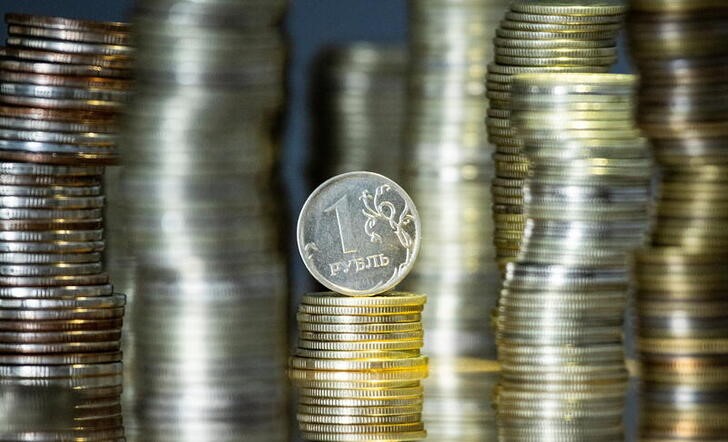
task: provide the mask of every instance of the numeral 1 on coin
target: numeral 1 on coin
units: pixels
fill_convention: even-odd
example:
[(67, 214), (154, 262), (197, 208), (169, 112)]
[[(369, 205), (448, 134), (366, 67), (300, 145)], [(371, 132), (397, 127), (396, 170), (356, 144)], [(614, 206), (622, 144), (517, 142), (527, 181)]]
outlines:
[(353, 244), (354, 240), (350, 238), (345, 238), (345, 233), (349, 230), (345, 230), (342, 225), (342, 219), (347, 226), (350, 225), (349, 214), (347, 210), (339, 210), (342, 209), (348, 209), (348, 200), (346, 195), (324, 210), (324, 213), (335, 212), (338, 226), (342, 249), (343, 254), (354, 253), (357, 251), (354, 247), (348, 248), (346, 243)]

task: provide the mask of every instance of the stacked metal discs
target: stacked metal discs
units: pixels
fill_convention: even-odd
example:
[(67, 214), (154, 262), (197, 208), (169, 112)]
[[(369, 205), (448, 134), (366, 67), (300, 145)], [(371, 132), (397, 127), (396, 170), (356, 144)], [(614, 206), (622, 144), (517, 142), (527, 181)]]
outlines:
[(516, 262), (509, 264), (498, 314), (498, 341), (502, 375), (497, 400), (498, 425), (502, 440), (617, 440), (622, 438), (622, 417), (627, 375), (621, 338), (630, 276), (627, 263), (630, 251), (642, 244), (647, 230), (652, 172), (648, 146), (635, 127), (633, 116), (634, 76), (610, 74), (517, 74), (512, 83), (512, 119), (532, 167), (532, 176), (526, 181), (524, 198), (527, 220), (523, 245)]
[(483, 420), (482, 408), (487, 382), (484, 373), (476, 374), (459, 368), (495, 359), (495, 346), (487, 319), (497, 300), (498, 273), (494, 261), (494, 248), (488, 238), (493, 230), (490, 212), (491, 201), (488, 185), (492, 178), (492, 149), (487, 142), (483, 122), (486, 110), (483, 105), (484, 79), (487, 63), (493, 58), (490, 38), (509, 0), (411, 0), (409, 4), (410, 42), (407, 114), (402, 182), (416, 203), (423, 222), (423, 245), (413, 271), (402, 284), (408, 291), (429, 293), (429, 307), (423, 318), (426, 334), (425, 348), (430, 358), (431, 374), (425, 382), (428, 400), (424, 408), (429, 438), (436, 440), (483, 441), (492, 432), (492, 426)]
[(513, 2), (496, 32), (494, 62), (488, 65), (486, 83), (489, 105), (486, 123), (489, 141), (497, 147), (493, 158), (495, 165), (495, 177), (492, 182), (493, 214), (495, 225), (494, 240), (498, 264), (503, 272), (507, 263), (513, 261), (519, 250), (524, 229), (523, 200), (523, 180), (529, 175), (528, 162), (522, 151), (522, 143), (517, 136), (511, 120), (512, 79), (515, 74), (542, 72), (606, 72), (617, 59), (616, 38), (621, 27), (625, 8), (622, 2), (550, 0), (518, 0)]
[(406, 85), (406, 53), (404, 48), (366, 43), (356, 43), (348, 46), (329, 50), (323, 53), (318, 61), (313, 97), (315, 122), (311, 171), (317, 184), (334, 175), (349, 171), (365, 170), (380, 173), (397, 181), (401, 165), (402, 136)]
[(7, 160), (73, 164), (94, 162), (109, 163), (118, 159), (116, 144), (116, 117), (127, 100), (130, 83), (132, 48), (129, 44), (128, 25), (121, 23), (92, 22), (60, 18), (13, 14), (7, 14), (9, 35), (5, 47), (0, 50), (0, 155)]
[(655, 156), (662, 168), (661, 186), (651, 244), (636, 255), (636, 266), (639, 348), (642, 366), (642, 417), (641, 440), (724, 440), (728, 427), (725, 418), (728, 408), (728, 285), (726, 245), (728, 241), (728, 128), (725, 123), (728, 113), (728, 83), (726, 65), (728, 58), (728, 5), (718, 2), (680, 0), (669, 2), (633, 0), (629, 23), (629, 35), (633, 57), (641, 76), (638, 121), (643, 130), (652, 140)]
[(102, 264), (104, 217), (103, 166), (116, 158), (116, 117), (128, 94), (131, 53), (126, 24), (82, 21), (63, 18), (7, 14), (10, 35), (6, 47), (0, 49), (0, 229), (0, 401), (1, 415), (0, 440), (116, 440), (124, 438), (121, 413), (122, 370), (120, 341), (125, 302), (124, 295), (114, 294)]
[(283, 12), (284, 1), (242, 1), (236, 2), (159, 0), (139, 3), (133, 26), (138, 40), (137, 91), (125, 121), (122, 183), (126, 218), (136, 264), (134, 304), (136, 409), (140, 435), (154, 440), (287, 441), (286, 396), (286, 273), (277, 240), (277, 195), (273, 190), (272, 179), (275, 154), (271, 134), (275, 114), (282, 100), (284, 46), (276, 26)]
[(399, 441), (421, 440), (427, 437), (422, 420), (423, 388), (420, 381), (427, 376), (427, 358), (420, 354), (424, 336), (421, 320), (421, 316), (426, 300), (426, 296), (394, 291), (371, 297), (352, 297), (330, 292), (305, 294), (298, 311), (299, 339), (295, 355), (290, 361), (289, 377), (298, 388), (298, 423), (304, 439), (312, 441), (367, 441), (376, 440)]

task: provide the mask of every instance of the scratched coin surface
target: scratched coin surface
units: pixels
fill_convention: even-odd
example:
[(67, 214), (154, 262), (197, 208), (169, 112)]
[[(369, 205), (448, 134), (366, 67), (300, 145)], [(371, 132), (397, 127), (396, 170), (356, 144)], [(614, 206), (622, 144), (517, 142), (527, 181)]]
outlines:
[(410, 271), (418, 253), (420, 245), (420, 220), (413, 202), (404, 190), (397, 184), (384, 176), (369, 172), (350, 172), (332, 178), (325, 182), (312, 193), (304, 205), (298, 220), (297, 235), (299, 251), (307, 268), (318, 281), (333, 291), (350, 296), (371, 296), (394, 288)]

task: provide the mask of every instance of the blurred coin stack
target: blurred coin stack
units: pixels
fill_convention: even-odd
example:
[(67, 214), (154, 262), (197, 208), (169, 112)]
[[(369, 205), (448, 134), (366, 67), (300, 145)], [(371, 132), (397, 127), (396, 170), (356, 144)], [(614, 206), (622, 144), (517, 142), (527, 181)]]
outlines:
[(495, 227), (494, 241), (499, 268), (504, 272), (507, 264), (516, 258), (522, 239), (525, 219), (523, 213), (523, 180), (530, 174), (527, 159), (522, 150), (522, 142), (517, 135), (511, 120), (512, 79), (516, 74), (525, 73), (552, 72), (556, 73), (583, 72), (587, 73), (606, 72), (617, 59), (616, 37), (621, 28), (625, 6), (616, 1), (515, 0), (496, 31), (494, 62), (488, 65), (486, 79), (487, 97), (489, 101), (486, 123), (489, 141), (497, 147), (493, 158), (495, 165), (495, 177), (492, 182), (493, 212)]
[(398, 181), (401, 164), (402, 137), (406, 84), (406, 51), (402, 47), (379, 45), (371, 43), (355, 43), (348, 46), (328, 50), (321, 55), (317, 62), (315, 83), (312, 96), (315, 121), (311, 172), (316, 185), (339, 173), (363, 170), (379, 173)]
[(652, 171), (648, 146), (636, 128), (633, 116), (634, 76), (611, 74), (558, 74), (518, 74), (512, 82), (512, 120), (523, 143), (523, 153), (530, 160), (532, 173), (524, 188), (526, 223), (523, 246), (515, 262), (509, 264), (498, 314), (498, 341), (502, 375), (496, 402), (501, 440), (619, 440), (623, 438), (622, 418), (627, 378), (622, 341), (623, 323), (630, 277), (628, 259), (631, 251), (643, 243), (647, 229)]
[(136, 414), (140, 435), (151, 440), (288, 441), (286, 363), (286, 272), (278, 241), (278, 196), (272, 182), (276, 151), (271, 138), (273, 122), (283, 98), (284, 45), (277, 26), (285, 9), (285, 1), (256, 0), (232, 2), (171, 0), (157, 0), (138, 3), (134, 20), (134, 31), (138, 40), (136, 93), (124, 122), (122, 189), (127, 226), (136, 264), (134, 309)]
[(126, 24), (83, 21), (63, 18), (8, 14), (9, 35), (6, 47), (0, 48), (0, 253), (0, 405), (0, 440), (116, 440), (124, 438), (121, 413), (122, 371), (120, 343), (125, 297), (114, 293), (103, 268), (104, 226), (103, 165), (116, 161), (116, 116), (128, 97), (131, 55)]
[(371, 297), (351, 297), (332, 292), (305, 294), (298, 311), (299, 339), (295, 355), (290, 361), (289, 377), (298, 388), (298, 423), (304, 439), (312, 441), (408, 441), (425, 439), (426, 434), (422, 420), (423, 388), (420, 383), (427, 376), (427, 358), (420, 354), (424, 336), (421, 319), (426, 296), (394, 291)]
[(642, 397), (641, 440), (723, 440), (728, 432), (728, 282), (726, 246), (728, 242), (728, 52), (728, 4), (721, 2), (677, 0), (671, 2), (634, 0), (629, 19), (629, 37), (633, 57), (641, 78), (638, 121), (645, 134), (651, 138), (655, 156), (662, 169), (660, 190), (650, 247), (641, 250), (636, 256), (638, 342), (642, 367)]
[(430, 306), (423, 319), (427, 337), (425, 347), (430, 359), (431, 374), (425, 383), (428, 399), (424, 411), (430, 439), (436, 440), (483, 441), (492, 430), (480, 410), (489, 394), (485, 372), (477, 374), (459, 369), (475, 360), (495, 359), (495, 346), (487, 319), (497, 300), (498, 273), (494, 261), (494, 249), (489, 238), (492, 233), (491, 201), (488, 184), (492, 178), (492, 149), (487, 142), (483, 122), (486, 110), (483, 105), (484, 79), (487, 63), (493, 58), (490, 38), (509, 0), (410, 0), (409, 5), (410, 39), (407, 112), (402, 169), (402, 183), (415, 202), (423, 221), (422, 247), (413, 271), (403, 283), (407, 290), (428, 293)]

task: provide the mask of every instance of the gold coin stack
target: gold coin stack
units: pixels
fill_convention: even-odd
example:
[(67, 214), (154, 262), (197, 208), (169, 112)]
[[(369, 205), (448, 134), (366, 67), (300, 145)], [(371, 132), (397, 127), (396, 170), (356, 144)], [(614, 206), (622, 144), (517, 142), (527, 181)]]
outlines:
[(524, 188), (526, 223), (523, 243), (516, 261), (509, 265), (497, 317), (497, 333), (501, 378), (497, 399), (498, 428), (502, 440), (620, 440), (623, 436), (622, 420), (627, 382), (622, 335), (630, 276), (628, 261), (633, 250), (643, 244), (647, 233), (652, 171), (647, 144), (635, 127), (633, 97), (636, 84), (635, 76), (612, 74), (518, 74), (513, 81), (512, 118), (533, 171)]
[(513, 76), (522, 73), (552, 72), (556, 73), (579, 72), (606, 72), (617, 59), (616, 37), (621, 28), (625, 6), (620, 2), (590, 0), (579, 2), (564, 0), (518, 0), (512, 3), (495, 34), (495, 61), (487, 66), (486, 85), (489, 105), (486, 123), (489, 141), (497, 147), (493, 158), (495, 165), (495, 177), (492, 182), (493, 212), (495, 228), (494, 241), (496, 248), (496, 257), (502, 273), (518, 253), (523, 233), (525, 219), (523, 213), (523, 181), (529, 174), (528, 162), (522, 151), (522, 143), (511, 123), (511, 85)]
[(351, 297), (332, 292), (305, 294), (298, 311), (299, 340), (295, 355), (290, 360), (289, 376), (298, 389), (298, 423), (304, 439), (312, 441), (406, 441), (420, 440), (426, 437), (422, 420), (423, 390), (421, 382), (427, 375), (428, 359), (420, 353), (424, 337), (421, 316), (426, 300), (426, 296), (402, 292), (392, 292), (370, 297)]
[(728, 240), (728, 76), (728, 4), (720, 1), (692, 0), (633, 0), (629, 20), (629, 36), (632, 53), (641, 77), (638, 121), (645, 134), (651, 138), (655, 156), (662, 168), (660, 192), (650, 247), (636, 254), (636, 267), (639, 350), (642, 367), (642, 399), (641, 440), (725, 440), (728, 426), (728, 280), (726, 247)]

